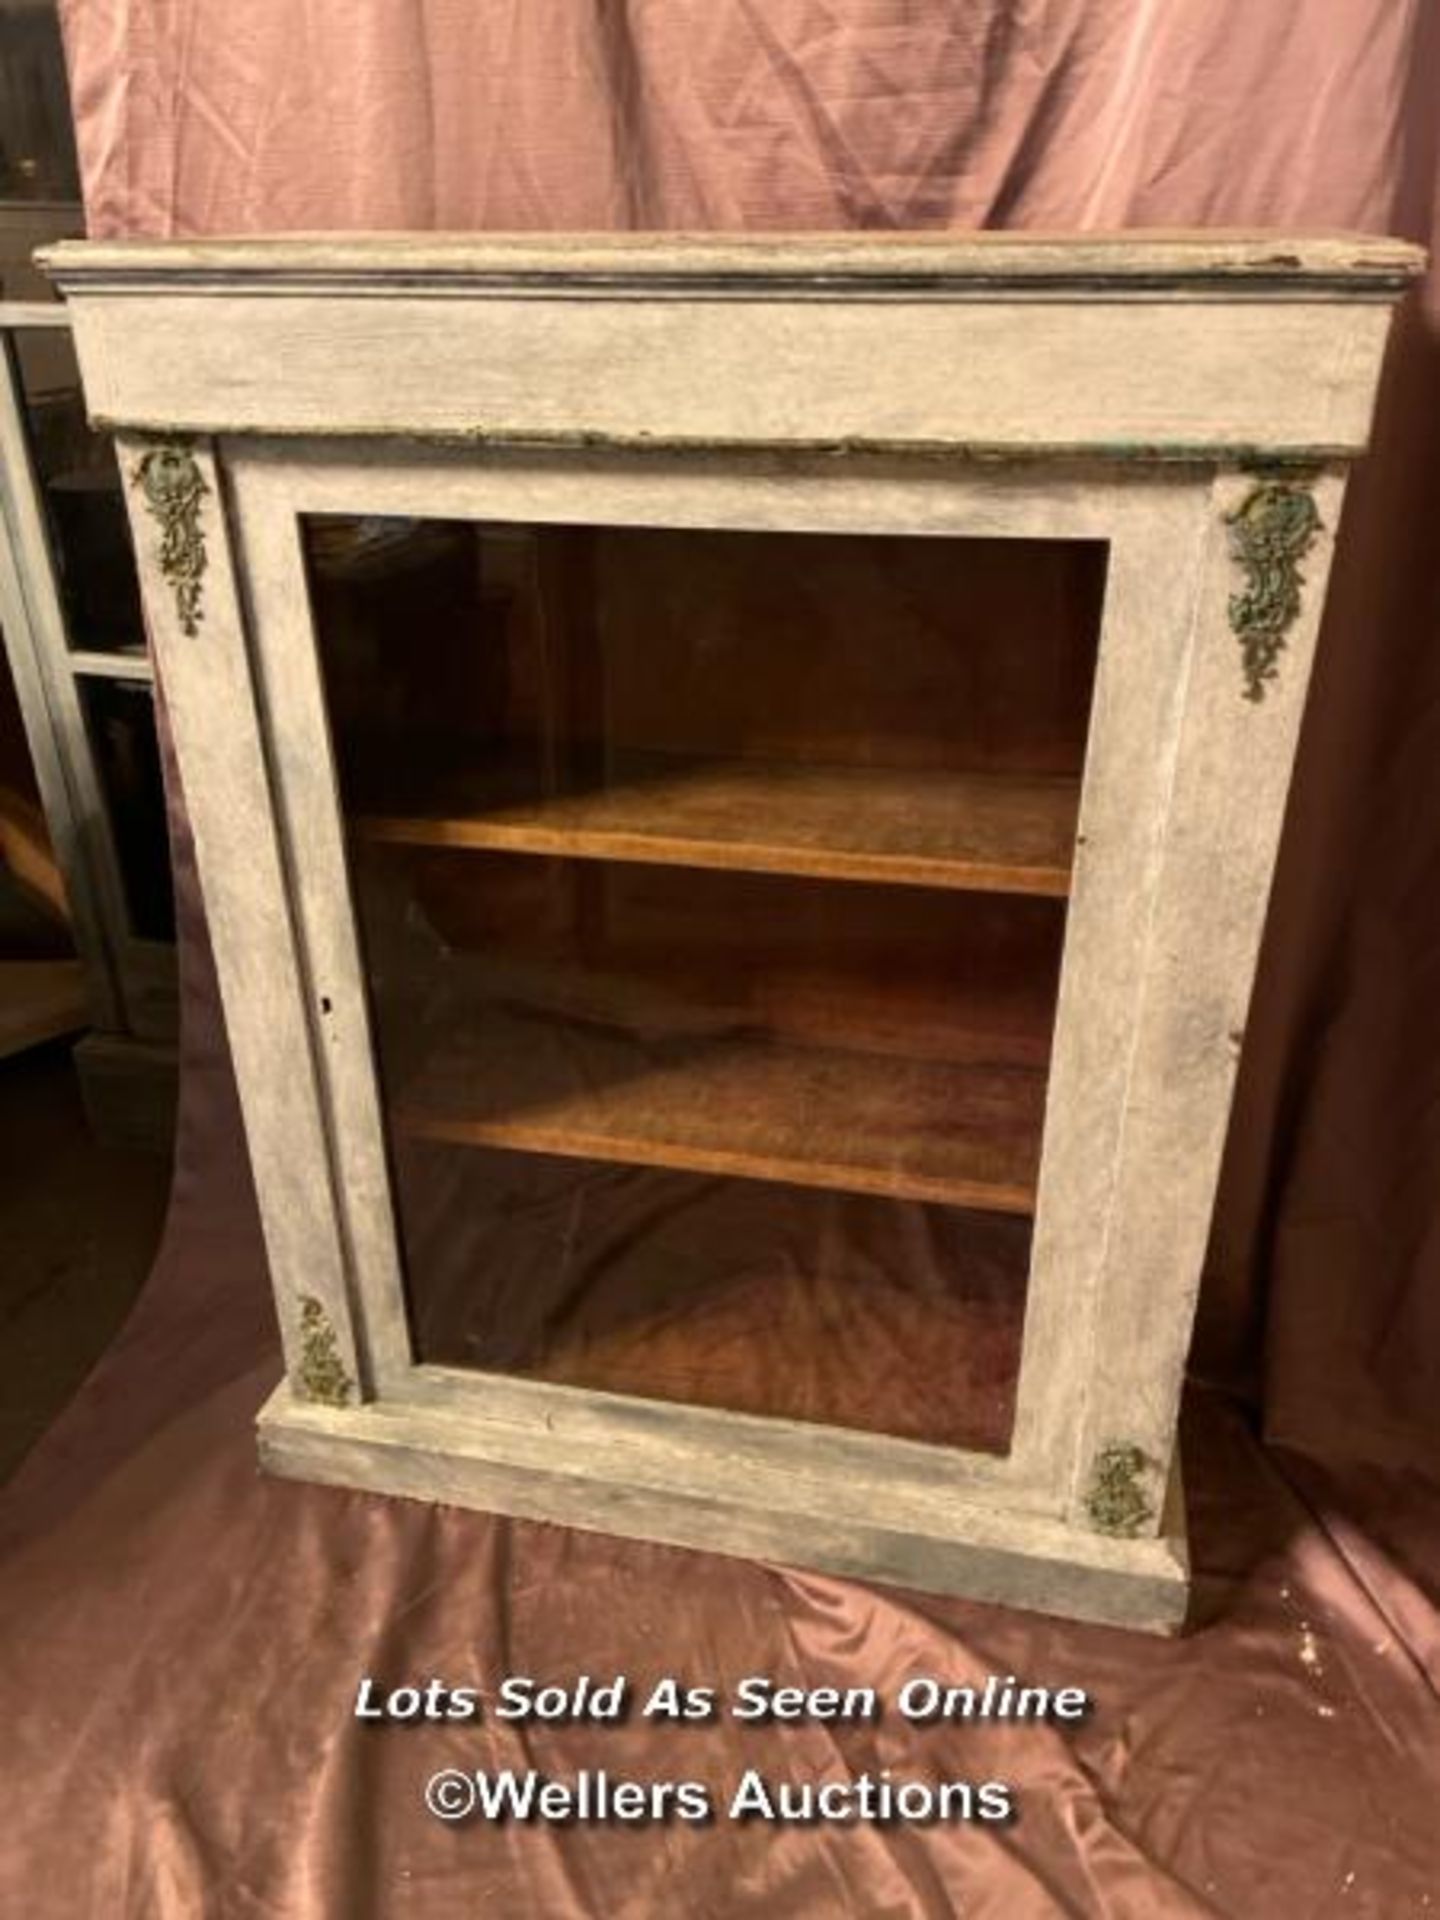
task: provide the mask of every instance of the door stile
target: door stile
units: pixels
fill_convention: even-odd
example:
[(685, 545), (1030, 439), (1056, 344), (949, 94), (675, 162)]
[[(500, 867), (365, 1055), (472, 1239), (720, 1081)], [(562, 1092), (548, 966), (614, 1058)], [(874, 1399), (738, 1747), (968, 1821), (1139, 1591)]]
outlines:
[(282, 838), (276, 818), (240, 594), (226, 479), (213, 442), (123, 433), (116, 439), (144, 600), (186, 801), (279, 1315), (287, 1372), (295, 1396), (331, 1407), (351, 1406), (370, 1395), (370, 1368), (351, 1294), (309, 1015), (308, 971), (294, 921)]

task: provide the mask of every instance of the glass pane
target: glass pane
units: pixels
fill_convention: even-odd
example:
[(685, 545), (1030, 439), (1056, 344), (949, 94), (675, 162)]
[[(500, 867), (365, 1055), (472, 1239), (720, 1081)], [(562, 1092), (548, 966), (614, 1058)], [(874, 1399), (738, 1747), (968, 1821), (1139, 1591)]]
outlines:
[(412, 1324), (421, 1359), (1004, 1452), (1013, 1417), (1045, 1086), (1105, 565), (1103, 545), (493, 526), (329, 517), (304, 522), (310, 586), (340, 777), (386, 1107)]
[(54, 860), (20, 705), (4, 643), (0, 634), (0, 962), (59, 959), (74, 956), (74, 946), (65, 909), (64, 892)]
[(151, 688), (142, 682), (87, 677), (77, 682), (97, 773), (113, 835), (131, 932), (139, 939), (171, 943), (175, 936), (173, 883), (169, 859), (163, 783)]
[(1005, 1452), (1011, 1431), (1030, 1227), (1024, 1219), (746, 1179), (726, 1179), (591, 1160), (452, 1148), (401, 1135), (396, 1160), (407, 1251), (423, 1283), (416, 1296), (418, 1345), (425, 1360), (670, 1401), (800, 1419), (995, 1453)]
[(124, 504), (121, 478), (111, 439), (89, 429), (72, 343), (66, 330), (21, 331), (14, 337), (33, 455), (47, 519), (70, 647), (85, 651), (144, 654), (145, 642), (138, 582)]

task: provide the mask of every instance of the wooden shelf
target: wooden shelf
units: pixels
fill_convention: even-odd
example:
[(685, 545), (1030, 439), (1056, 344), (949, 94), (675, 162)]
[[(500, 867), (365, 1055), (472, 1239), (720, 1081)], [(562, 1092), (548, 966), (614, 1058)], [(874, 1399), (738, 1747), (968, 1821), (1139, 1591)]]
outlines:
[(536, 797), (512, 771), (439, 780), (415, 805), (361, 812), (354, 829), (366, 840), (433, 847), (481, 849), (1060, 897), (1068, 894), (1078, 805), (1078, 781), (1073, 777), (807, 765), (752, 759), (713, 760), (649, 754), (627, 756), (603, 784)]
[(654, 1037), (503, 1004), (442, 1028), (455, 1035), (403, 1080), (391, 1109), (395, 1127), (412, 1137), (751, 1178), (1018, 1214), (1033, 1212), (1046, 1076), (1038, 1069), (998, 1059), (957, 1064), (782, 1043), (741, 1030)]

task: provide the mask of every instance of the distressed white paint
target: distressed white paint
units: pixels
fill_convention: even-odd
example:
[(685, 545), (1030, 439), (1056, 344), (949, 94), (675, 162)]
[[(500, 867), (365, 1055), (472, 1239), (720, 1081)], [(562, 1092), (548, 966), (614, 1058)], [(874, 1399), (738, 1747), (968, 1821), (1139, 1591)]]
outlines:
[[(501, 295), (469, 303), (408, 296), (327, 304), (315, 295), (188, 294), (164, 296), (96, 295), (78, 309), (76, 331), (96, 420), (112, 425), (159, 423), (181, 431), (456, 435), (525, 441), (578, 433), (640, 446), (653, 441), (928, 446), (962, 443), (993, 451), (1178, 447), (1213, 452), (1263, 448), (1320, 456), (1359, 449), (1368, 423), (1368, 387), (1355, 377), (1377, 354), (1389, 317), (1382, 307), (1293, 302), (1272, 309), (1248, 300), (1186, 308), (1158, 298), (1141, 304), (809, 302), (615, 299), (568, 302)], [(811, 382), (805, 370), (823, 361), (829, 377)]]
[(963, 444), (1018, 453), (1040, 447), (1347, 452), (1364, 444), (1372, 375), (1393, 298), (1419, 257), (1402, 243), (1358, 238), (1168, 235), (1062, 241), (1006, 236), (858, 236), (801, 238), (352, 238), (180, 244), (61, 244), (44, 257), (61, 287), (78, 292), (75, 321), (93, 415), (108, 422), (206, 432), (458, 434), (510, 439), (584, 433), (632, 443), (662, 440)]
[[(284, 852), (277, 831), (224, 507), (224, 485), (210, 446), (199, 444), (192, 451), (207, 489), (202, 512), (207, 556), (198, 632), (185, 633), (160, 562), (161, 532), (134, 484), (126, 492), (151, 637), (163, 681), (200, 876), (238, 1088), (291, 1378), (302, 1369), (301, 1307), (308, 1297), (322, 1304), (348, 1378), (362, 1390), (368, 1375), (362, 1332), (351, 1324), (348, 1271), (329, 1161), (327, 1127), (315, 1070), (310, 1001), (293, 931)], [(122, 434), (116, 448), (127, 481), (134, 479), (146, 447)]]
[[(1418, 257), (1394, 242), (1166, 237), (1129, 240), (418, 241), (62, 248), (54, 257), (73, 302), (87, 389), (97, 413), (153, 429), (217, 426), (203, 634), (181, 637), (142, 525), (142, 570), (170, 692), (292, 1373), (297, 1302), (321, 1297), (372, 1403), (333, 1413), (279, 1395), (263, 1419), (263, 1452), (278, 1470), (968, 1591), (1086, 1617), (1173, 1625), (1185, 1591), (1173, 1458), (1176, 1405), (1229, 1100), (1347, 454), (1363, 443), (1390, 303)], [(1001, 1462), (883, 1438), (414, 1365), (405, 1325), (381, 1115), (295, 516), (322, 511), (620, 524), (1106, 539), (1111, 560), (1042, 1162), (1024, 1363), (1013, 1452)], [(1238, 585), (1220, 518), (1251, 486), (1234, 465), (1255, 450), (1331, 457), (1314, 488), (1328, 532), (1307, 560), (1304, 609), (1263, 702), (1249, 702), (1226, 602)], [(1113, 1441), (1142, 1449), (1153, 1511), (1139, 1540), (1098, 1537), (1083, 1508), (1097, 1450)]]
[(1214, 483), (1199, 594), (1202, 619), (1185, 673), (1158, 873), (1151, 897), (1144, 977), (1129, 1010), (1132, 1032), (1115, 1187), (1098, 1312), (1080, 1356), (1089, 1384), (1085, 1440), (1076, 1459), (1072, 1503), (1078, 1512), (1096, 1452), (1111, 1442), (1135, 1443), (1147, 1455), (1154, 1504), (1168, 1472), (1178, 1398), (1290, 774), (1344, 487), (1336, 475), (1319, 476), (1311, 486), (1324, 528), (1303, 562), (1303, 603), (1262, 701), (1235, 699), (1236, 648), (1222, 621), (1227, 598), (1243, 581), (1228, 552), (1224, 516), (1245, 498), (1253, 481), (1227, 474)]
[(261, 1461), (274, 1473), (604, 1531), (634, 1534), (682, 1546), (820, 1569), (1102, 1622), (1172, 1633), (1185, 1616), (1188, 1570), (1178, 1485), (1161, 1539), (1117, 1540), (1080, 1532), (1052, 1520), (960, 1504), (943, 1484), (924, 1496), (894, 1484), (885, 1471), (861, 1478), (826, 1470), (832, 1463), (818, 1457), (807, 1471), (747, 1457), (725, 1460), (691, 1449), (657, 1423), (648, 1437), (598, 1438), (582, 1453), (559, 1458), (532, 1433), (497, 1422), (482, 1426), (400, 1399), (344, 1415), (297, 1403), (283, 1386), (262, 1411), (259, 1426)]
[(468, 293), (494, 282), (524, 281), (583, 297), (588, 288), (622, 283), (660, 292), (679, 284), (761, 283), (783, 287), (790, 298), (839, 282), (856, 292), (873, 285), (906, 287), (913, 297), (975, 285), (986, 295), (999, 286), (1061, 291), (1077, 286), (1123, 293), (1160, 284), (1186, 296), (1246, 286), (1272, 299), (1319, 284), (1353, 297), (1392, 295), (1414, 276), (1421, 252), (1401, 239), (1355, 233), (1140, 229), (1120, 233), (1064, 234), (1004, 231), (744, 233), (529, 232), (343, 233), (155, 241), (145, 239), (56, 244), (38, 256), (60, 287), (222, 285), (239, 275), (253, 275), (277, 286), (389, 292), (418, 284)]

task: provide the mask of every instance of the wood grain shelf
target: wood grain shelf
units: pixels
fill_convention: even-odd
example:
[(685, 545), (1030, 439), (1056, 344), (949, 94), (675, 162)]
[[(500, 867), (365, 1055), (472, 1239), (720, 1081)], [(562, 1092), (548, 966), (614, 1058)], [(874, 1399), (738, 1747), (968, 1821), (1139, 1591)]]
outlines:
[(390, 1111), (396, 1129), (411, 1137), (758, 1179), (1018, 1214), (1033, 1212), (1046, 1081), (1045, 1072), (1001, 1058), (956, 1064), (790, 1044), (744, 1031), (694, 1033), (660, 1039), (502, 1005), (485, 1009), (402, 1083)]
[(369, 841), (449, 848), (469, 848), (1060, 897), (1068, 894), (1078, 807), (1078, 782), (1074, 777), (796, 764), (756, 759), (714, 760), (649, 754), (627, 756), (602, 784), (536, 797), (510, 769), (488, 777), (442, 778), (415, 805), (361, 810), (354, 831)]

